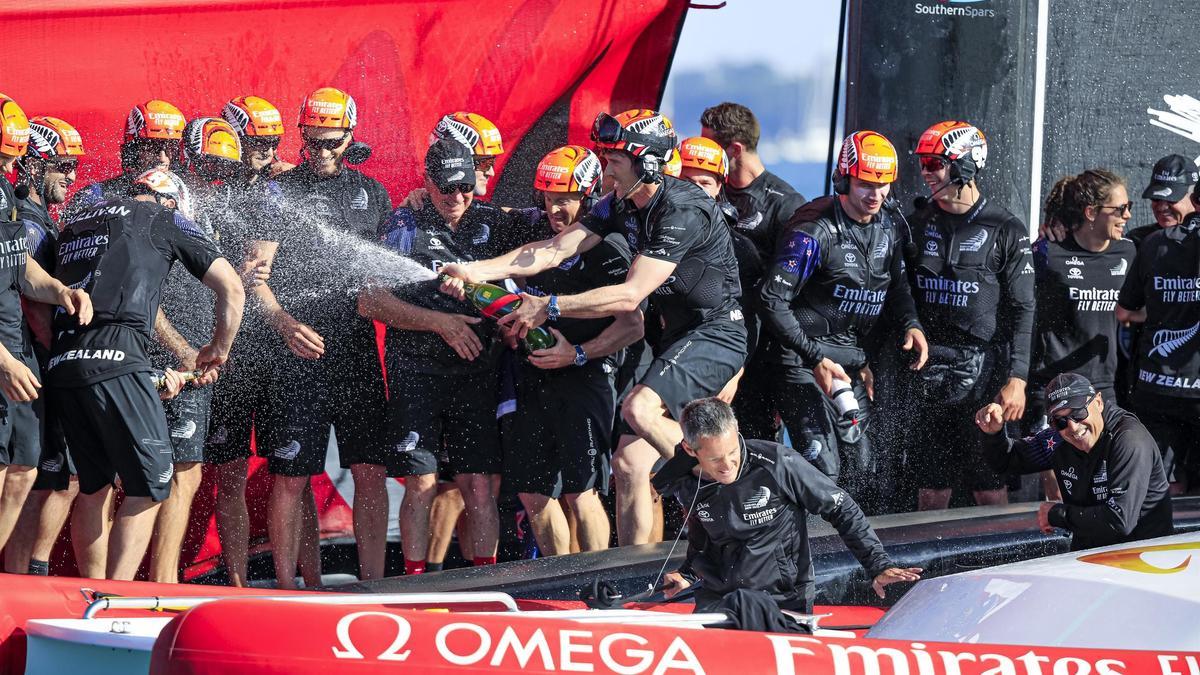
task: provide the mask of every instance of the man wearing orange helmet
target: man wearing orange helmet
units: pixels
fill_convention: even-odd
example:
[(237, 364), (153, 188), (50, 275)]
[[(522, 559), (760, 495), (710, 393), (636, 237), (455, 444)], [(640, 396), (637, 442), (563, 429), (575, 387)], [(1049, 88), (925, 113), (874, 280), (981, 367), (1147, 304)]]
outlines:
[(106, 199), (121, 198), (127, 195), (137, 177), (146, 171), (153, 169), (170, 170), (173, 162), (180, 154), (183, 128), (187, 122), (180, 109), (165, 101), (153, 99), (133, 107), (127, 116), (120, 153), (122, 173), (106, 180), (86, 185), (78, 191), (67, 206), (63, 220), (68, 220), (92, 205)]
[(662, 168), (675, 146), (675, 133), (669, 120), (654, 110), (630, 110), (615, 117), (601, 112), (593, 124), (592, 136), (614, 182), (614, 193), (600, 200), (587, 216), (549, 240), (531, 243), (512, 253), (485, 261), (447, 266), (443, 271), (455, 279), (443, 284), (444, 291), (462, 296), (461, 282), (536, 275), (591, 249), (614, 231), (624, 236), (637, 255), (624, 282), (572, 295), (540, 297), (523, 293), (520, 307), (501, 321), (522, 336), (532, 327), (565, 318), (600, 318), (635, 311), (648, 297), (661, 316), (662, 336), (656, 343), (658, 357), (622, 404), (622, 416), (633, 432), (622, 436), (613, 461), (617, 488), (618, 538), (622, 545), (645, 543), (651, 538), (653, 497), (648, 479), (658, 459), (671, 457), (683, 435), (676, 419), (686, 402), (719, 392), (743, 365), (747, 337), (738, 300), (741, 293), (731, 238), (714, 201), (691, 183), (662, 175)]
[(960, 485), (972, 491), (977, 504), (1008, 503), (1004, 478), (987, 467), (972, 425), (975, 411), (990, 400), (1000, 405), (1006, 422), (1020, 421), (1024, 411), (1034, 313), (1034, 270), (1028, 230), (1019, 219), (981, 194), (977, 179), (988, 159), (986, 138), (978, 128), (960, 120), (935, 124), (921, 135), (916, 149), (922, 177), (931, 192), (930, 202), (910, 216), (912, 242), (906, 267), (919, 318), (930, 340), (930, 361), (924, 369), (907, 377), (908, 395), (902, 398), (912, 404), (904, 444), (909, 473), (919, 484), (918, 507), (923, 510), (947, 508), (953, 489)]
[(495, 175), (495, 163), (498, 157), (505, 153), (499, 129), (491, 121), (479, 114), (468, 112), (456, 112), (442, 116), (430, 136), (430, 144), (439, 139), (451, 139), (459, 142), (471, 149), (475, 165), (476, 178), (475, 183), (475, 195), (481, 197), (488, 193), (489, 182)]
[[(59, 228), (47, 207), (65, 203), (67, 190), (75, 180), (79, 160), (85, 153), (80, 135), (74, 127), (59, 118), (43, 116), (30, 119), (30, 142), (26, 154), (20, 161), (31, 188), (28, 197), (18, 203), (18, 214), (25, 226), (29, 255), (49, 273), (53, 274)], [(47, 418), (42, 440), (43, 448), (36, 479), (5, 553), (5, 570), (12, 573), (48, 574), (50, 553), (68, 516), (78, 489), (74, 467), (69, 456), (59, 421)], [(52, 305), (24, 301), (23, 308), (26, 322), (34, 339), (33, 348), (39, 364), (44, 369), (48, 358)]]
[[(514, 442), (506, 449), (504, 478), (507, 487), (516, 491), (529, 516), (542, 555), (570, 553), (570, 529), (561, 502), (565, 502), (575, 519), (580, 551), (607, 549), (611, 528), (599, 494), (607, 494), (614, 417), (616, 412), (615, 372), (624, 348), (641, 339), (645, 325), (640, 310), (611, 317), (588, 319), (563, 319), (549, 329), (558, 341), (552, 347), (532, 352), (518, 379)], [(544, 156), (538, 164), (533, 185), (542, 198), (543, 209), (524, 209), (520, 215), (532, 225), (530, 240), (549, 239), (582, 219), (601, 184), (601, 163), (594, 153), (580, 146), (562, 146)], [(623, 235), (610, 233), (597, 247), (525, 280), (525, 292), (535, 296), (567, 295), (623, 282), (632, 257)]]
[(258, 96), (242, 96), (231, 100), (222, 108), (222, 117), (233, 126), (241, 140), (242, 160), (246, 166), (246, 182), (253, 183), (261, 177), (270, 178), (294, 168), (293, 164), (283, 161), (278, 154), (278, 147), (284, 135), (285, 126), (280, 111), (268, 101)]
[(764, 326), (773, 339), (765, 354), (775, 376), (772, 391), (794, 447), (806, 459), (835, 481), (841, 476), (858, 503), (873, 507), (871, 489), (879, 486), (878, 471), (866, 436), (874, 390), (864, 341), (882, 314), (902, 330), (903, 349), (916, 351), (915, 369), (924, 365), (927, 347), (905, 276), (898, 230), (882, 209), (898, 173), (898, 155), (890, 142), (875, 131), (859, 131), (844, 139), (834, 179), (835, 195), (814, 200), (795, 212), (781, 235), (773, 264), (764, 275), (760, 295)]
[[(805, 203), (805, 198), (788, 184), (765, 168), (757, 151), (761, 126), (752, 111), (739, 103), (725, 102), (704, 110), (700, 119), (702, 136), (716, 141), (725, 152), (728, 162), (728, 176), (725, 182), (725, 197), (737, 212), (736, 229), (753, 242), (762, 261), (769, 261), (774, 257), (776, 242), (791, 215)], [(748, 437), (774, 440), (778, 434), (775, 412), (777, 407), (771, 399), (770, 386), (773, 376), (765, 352), (766, 342), (759, 339), (750, 355), (734, 403), (743, 434)], [(761, 321), (759, 317), (748, 317), (748, 326), (753, 334)], [(754, 297), (758, 286), (743, 291), (749, 297)]]
[(0, 428), (0, 549), (4, 548), (21, 513), (23, 505), (36, 477), (36, 467), (41, 456), (43, 404), (39, 396), (38, 364), (24, 325), (20, 298), (60, 306), (83, 322), (91, 320), (91, 303), (86, 291), (68, 288), (47, 274), (29, 254), (25, 223), (14, 218), (17, 212), (16, 193), (7, 176), (15, 174), (16, 164), (26, 154), (31, 134), (29, 122), (20, 105), (0, 93), (0, 168), (6, 176), (0, 178), (0, 286), (0, 374), (0, 404), (4, 409), (5, 422)]
[[(382, 577), (386, 542), (387, 498), (381, 423), (386, 414), (384, 388), (373, 323), (358, 316), (356, 297), (346, 292), (362, 285), (359, 272), (329, 258), (325, 237), (356, 237), (374, 241), (377, 229), (391, 211), (391, 200), (380, 183), (347, 166), (365, 161), (370, 148), (354, 140), (358, 114), (356, 102), (343, 91), (326, 86), (307, 95), (300, 109), (303, 164), (278, 176), (285, 229), (278, 232), (279, 246), (274, 255), (259, 259), (272, 269), (269, 282), (253, 287), (266, 322), (283, 341), (264, 355), (274, 365), (265, 385), (268, 409), (255, 421), (256, 439), (268, 454), (268, 467), (274, 477), (268, 522), (279, 586), (292, 588), (297, 561), (301, 501), (312, 476), (323, 473), (331, 426), (335, 428), (341, 465), (351, 471), (355, 483), (354, 520), (361, 579)], [(331, 288), (333, 278), (347, 280), (340, 287)]]

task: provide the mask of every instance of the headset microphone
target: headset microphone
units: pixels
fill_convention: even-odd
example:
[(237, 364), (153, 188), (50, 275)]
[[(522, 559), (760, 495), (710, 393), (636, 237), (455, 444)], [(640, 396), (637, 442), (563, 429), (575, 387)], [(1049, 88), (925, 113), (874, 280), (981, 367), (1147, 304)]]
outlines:
[(961, 182), (953, 179), (948, 179), (927, 197), (923, 196), (916, 197), (913, 201), (913, 205), (916, 210), (921, 210), (927, 207), (936, 196), (951, 186), (959, 185), (960, 186), (965, 185), (965, 182)]
[(14, 189), (15, 196), (17, 200), (24, 200), (28, 198), (30, 194), (30, 188), (24, 184), (16, 185)]

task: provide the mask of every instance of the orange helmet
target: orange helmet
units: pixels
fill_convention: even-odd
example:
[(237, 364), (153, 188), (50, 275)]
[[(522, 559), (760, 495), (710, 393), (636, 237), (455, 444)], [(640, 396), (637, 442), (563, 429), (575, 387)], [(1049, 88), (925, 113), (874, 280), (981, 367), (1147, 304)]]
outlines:
[(840, 178), (847, 179), (852, 177), (875, 183), (892, 183), (898, 178), (898, 156), (892, 143), (878, 132), (866, 130), (856, 132), (846, 137), (842, 145), (837, 164), (837, 173)]
[(602, 172), (600, 160), (592, 151), (577, 145), (568, 145), (557, 148), (544, 156), (537, 166), (534, 182), (535, 189), (540, 191), (564, 193), (577, 192), (589, 197), (601, 184)]
[(353, 130), (357, 123), (357, 106), (352, 97), (339, 89), (331, 87), (324, 87), (314, 91), (305, 97), (300, 110), (299, 126), (304, 126)]
[(209, 117), (203, 117), (190, 120), (184, 129), (183, 161), (186, 168), (202, 177), (213, 178), (235, 173), (241, 170), (241, 148), (237, 131), (224, 119)]
[(656, 111), (647, 109), (633, 109), (621, 113), (615, 117), (602, 112), (598, 115), (593, 124), (591, 135), (592, 141), (600, 148), (626, 151), (637, 157), (652, 155), (656, 157), (664, 164), (668, 163), (675, 147), (677, 138), (671, 121), (664, 115)]
[(977, 173), (985, 168), (987, 157), (987, 144), (985, 135), (976, 127), (964, 121), (949, 120), (937, 123), (926, 130), (919, 139), (915, 154), (920, 155), (941, 157), (955, 167), (964, 182), (969, 182)]
[(437, 140), (447, 138), (455, 140), (469, 147), (474, 155), (484, 157), (502, 155), (504, 151), (500, 131), (492, 122), (480, 115), (468, 112), (457, 112), (443, 116), (439, 121), (430, 136), (430, 145)]
[(0, 131), (0, 154), (12, 157), (19, 157), (24, 155), (30, 142), (30, 126), (27, 116), (18, 104), (12, 98), (0, 93), (0, 124), (4, 125)]
[(154, 99), (135, 106), (128, 115), (125, 130), (125, 140), (148, 139), (181, 140), (186, 120), (182, 112), (175, 106), (165, 101)]
[(81, 135), (72, 125), (58, 118), (47, 116), (39, 116), (30, 120), (30, 141), (27, 155), (41, 159), (50, 159), (63, 156), (85, 156)]
[(669, 159), (663, 166), (662, 172), (666, 175), (678, 178), (681, 174), (683, 166), (680, 154), (678, 149), (672, 149)]
[(698, 136), (685, 139), (680, 145), (679, 152), (683, 167), (707, 171), (716, 174), (722, 181), (726, 180), (728, 173), (728, 159), (722, 147), (715, 140)]
[(274, 105), (259, 96), (242, 96), (229, 101), (222, 110), (222, 116), (241, 136), (282, 136), (284, 132), (281, 113)]

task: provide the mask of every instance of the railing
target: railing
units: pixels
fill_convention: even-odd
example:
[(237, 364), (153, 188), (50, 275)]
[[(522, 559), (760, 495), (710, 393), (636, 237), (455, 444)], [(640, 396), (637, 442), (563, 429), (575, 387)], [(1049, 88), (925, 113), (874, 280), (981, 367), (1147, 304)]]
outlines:
[(84, 620), (94, 618), (99, 612), (114, 609), (138, 609), (155, 611), (182, 610), (213, 601), (238, 598), (337, 605), (385, 604), (394, 605), (434, 605), (438, 606), (459, 605), (497, 604), (503, 607), (505, 612), (519, 612), (516, 601), (508, 594), (499, 592), (443, 592), (439, 593), (368, 594), (341, 594), (234, 596), (208, 597), (165, 596), (139, 597), (105, 596), (90, 602), (83, 615)]

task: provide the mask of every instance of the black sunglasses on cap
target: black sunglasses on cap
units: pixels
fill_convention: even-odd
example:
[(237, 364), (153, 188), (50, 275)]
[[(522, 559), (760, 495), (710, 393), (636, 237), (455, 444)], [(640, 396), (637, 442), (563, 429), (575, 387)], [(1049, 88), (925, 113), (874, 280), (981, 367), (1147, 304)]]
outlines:
[(614, 117), (606, 113), (602, 112), (597, 115), (594, 121), (591, 132), (591, 138), (594, 142), (609, 143), (616, 143), (622, 141), (624, 134), (624, 130), (618, 120)]
[(1089, 406), (1096, 396), (1092, 395), (1082, 407), (1071, 409), (1068, 415), (1058, 416), (1054, 416), (1051, 421), (1055, 428), (1060, 431), (1065, 430), (1068, 425), (1068, 419), (1080, 424), (1087, 419), (1090, 413)]
[(443, 186), (438, 186), (439, 192), (444, 195), (451, 195), (457, 193), (468, 194), (474, 191), (474, 186), (469, 184), (460, 183)]

